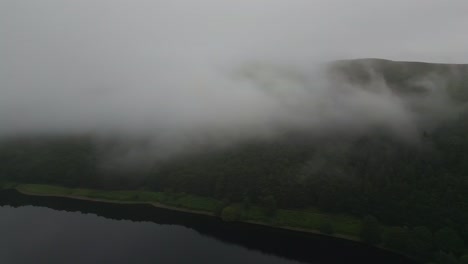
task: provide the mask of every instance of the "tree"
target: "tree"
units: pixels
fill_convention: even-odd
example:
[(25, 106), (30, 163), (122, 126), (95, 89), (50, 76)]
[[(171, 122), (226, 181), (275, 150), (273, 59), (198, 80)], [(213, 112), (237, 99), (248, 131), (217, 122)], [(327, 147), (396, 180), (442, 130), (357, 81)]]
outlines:
[(412, 255), (421, 259), (425, 259), (425, 260), (430, 258), (433, 245), (433, 237), (432, 232), (428, 228), (423, 226), (418, 226), (420, 227), (416, 227), (410, 232), (407, 244), (407, 252)]
[(461, 264), (468, 264), (468, 254), (461, 256), (459, 262)]
[(407, 229), (402, 227), (391, 227), (386, 230), (383, 236), (383, 240), (385, 245), (389, 248), (394, 249), (399, 251), (403, 251), (406, 250), (407, 243), (409, 235), (409, 233)]
[[(463, 240), (464, 238), (464, 241), (468, 241), (468, 224), (465, 224), (463, 228), (461, 233), (462, 237)], [(467, 218), (468, 220), (468, 217), (466, 217)]]
[(215, 208), (214, 213), (217, 216), (221, 216), (223, 210), (230, 204), (230, 200), (226, 198), (224, 199), (220, 202), (219, 202)]
[(242, 203), (243, 210), (249, 210), (250, 208), (250, 200), (248, 196), (246, 194), (243, 198)]
[(269, 195), (261, 198), (260, 201), (261, 206), (264, 207), (266, 215), (271, 217), (272, 216), (276, 213), (277, 208), (276, 204), (276, 200), (273, 195)]
[(222, 210), (221, 215), (222, 220), (225, 221), (238, 221), (240, 218), (241, 214), (241, 210), (239, 206), (235, 205), (230, 205), (232, 206), (228, 206)]
[(379, 244), (381, 241), (381, 229), (380, 225), (378, 221), (375, 217), (369, 215), (363, 218), (361, 229), (360, 232), (360, 237), (363, 242), (371, 244)]
[(222, 176), (221, 176), (216, 179), (216, 180), (214, 188), (214, 195), (212, 195), (216, 198), (219, 198), (226, 194), (224, 193), (225, 187), (225, 178)]
[(436, 246), (441, 250), (448, 253), (450, 252), (455, 253), (459, 253), (463, 252), (464, 248), (464, 243), (460, 236), (457, 233), (457, 232), (452, 229), (448, 227), (444, 227), (439, 230), (434, 234), (434, 238)]
[(164, 192), (163, 201), (163, 202), (167, 202), (170, 201), (174, 199), (175, 193), (173, 189), (171, 188), (165, 188), (163, 194)]
[(453, 254), (453, 253), (438, 252), (436, 255), (436, 259), (438, 264), (459, 264), (458, 260), (457, 259)]

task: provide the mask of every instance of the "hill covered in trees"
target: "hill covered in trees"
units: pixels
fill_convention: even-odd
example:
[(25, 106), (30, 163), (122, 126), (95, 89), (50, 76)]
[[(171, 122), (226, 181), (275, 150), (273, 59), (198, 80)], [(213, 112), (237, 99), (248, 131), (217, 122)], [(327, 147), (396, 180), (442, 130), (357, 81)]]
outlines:
[[(109, 189), (142, 189), (175, 193), (187, 193), (224, 200), (224, 205), (247, 203), (272, 208), (272, 215), (275, 208), (300, 209), (317, 208), (325, 212), (351, 215), (363, 218), (370, 230), (364, 231), (363, 236), (370, 243), (380, 243), (383, 238), (386, 246), (423, 259), (435, 259), (441, 263), (448, 263), (455, 258), (467, 253), (464, 243), (468, 243), (468, 113), (465, 104), (468, 100), (468, 65), (456, 65), (364, 59), (334, 62), (328, 66), (327, 76), (338, 82), (370, 89), (383, 84), (392, 96), (405, 98), (402, 102), (417, 115), (415, 131), (410, 138), (396, 136), (384, 127), (376, 126), (365, 131), (350, 132), (342, 127), (322, 133), (301, 129), (286, 129), (273, 138), (252, 138), (237, 144), (213, 148), (196, 149), (162, 160), (150, 162), (150, 166), (132, 166), (119, 169), (119, 164), (107, 164), (108, 153), (117, 148), (122, 149), (122, 139), (103, 142), (91, 135), (71, 136), (65, 135), (3, 138), (0, 143), (0, 177), (2, 181), (55, 184), (70, 187), (83, 187)], [(379, 223), (400, 227), (383, 234), (371, 229)]]

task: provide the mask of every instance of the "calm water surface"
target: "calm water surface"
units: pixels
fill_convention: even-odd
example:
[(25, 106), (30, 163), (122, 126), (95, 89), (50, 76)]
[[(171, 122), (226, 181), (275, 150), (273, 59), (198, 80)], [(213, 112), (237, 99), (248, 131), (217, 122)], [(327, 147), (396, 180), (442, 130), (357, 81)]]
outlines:
[(215, 218), (165, 210), (143, 205), (121, 205), (80, 201), (65, 198), (33, 197), (22, 195), (14, 191), (1, 191), (0, 196), (0, 263), (136, 263), (246, 263), (267, 264), (320, 263), (330, 264), (339, 263), (413, 263), (406, 259), (388, 252), (347, 241), (314, 235), (310, 235), (239, 223), (225, 223)]

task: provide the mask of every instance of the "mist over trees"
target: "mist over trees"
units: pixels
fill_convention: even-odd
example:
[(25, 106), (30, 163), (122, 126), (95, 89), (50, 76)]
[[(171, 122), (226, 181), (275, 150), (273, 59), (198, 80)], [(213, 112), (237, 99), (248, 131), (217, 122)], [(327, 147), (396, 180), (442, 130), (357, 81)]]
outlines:
[[(363, 217), (362, 239), (372, 244), (383, 242), (388, 247), (427, 259), (435, 248), (444, 252), (439, 258), (449, 258), (450, 254), (461, 255), (468, 237), (468, 195), (467, 164), (468, 138), (468, 115), (464, 107), (467, 89), (466, 66), (395, 62), (376, 60), (336, 62), (330, 70), (331, 76), (360, 84), (363, 90), (370, 86), (365, 84), (376, 80), (368, 76), (377, 74), (395, 96), (401, 96), (419, 119), (413, 119), (414, 137), (402, 137), (400, 133), (407, 130), (390, 131), (379, 125), (368, 127), (364, 130), (345, 130), (340, 126), (318, 133), (316, 128), (296, 127), (285, 129), (271, 137), (247, 138), (234, 144), (221, 145), (203, 144), (161, 159), (152, 149), (156, 147), (143, 138), (139, 140), (115, 137), (106, 140), (92, 135), (40, 135), (3, 138), (0, 144), (0, 176), (2, 180), (27, 183), (47, 183), (75, 187), (86, 187), (110, 189), (134, 189), (141, 188), (158, 191), (176, 193), (184, 192), (211, 197), (225, 201), (216, 214), (229, 221), (242, 219), (242, 207), (254, 204), (265, 208), (267, 215), (274, 215), (276, 208), (306, 208), (312, 206), (331, 213), (344, 213)], [(433, 89), (447, 89), (443, 93), (433, 91), (432, 87), (413, 82), (419, 76), (438, 75), (447, 84)], [(444, 102), (452, 105), (435, 104), (434, 108), (428, 107), (435, 99), (425, 101), (420, 98), (432, 98), (434, 93), (447, 95)], [(379, 230), (379, 223), (400, 226), (385, 232)], [(132, 162), (143, 154), (147, 155), (143, 162)], [(332, 232), (332, 227), (323, 225), (323, 232)]]
[[(246, 208), (258, 208), (268, 218), (274, 218), (280, 209), (311, 210), (362, 218), (360, 239), (366, 243), (383, 246), (421, 259), (447, 263), (467, 263), (468, 226), (468, 65), (454, 62), (466, 62), (468, 2), (463, 0), (439, 1), (340, 1), (319, 0), (315, 1), (248, 0), (226, 1), (147, 0), (0, 1), (0, 184), (33, 183), (111, 190), (139, 190), (163, 192), (169, 200), (184, 193), (208, 197), (218, 202), (214, 214), (227, 221), (241, 221)], [(332, 234), (337, 228), (325, 221), (319, 225), (321, 233)], [(375, 56), (402, 60), (441, 61), (453, 64), (398, 61), (368, 58)]]

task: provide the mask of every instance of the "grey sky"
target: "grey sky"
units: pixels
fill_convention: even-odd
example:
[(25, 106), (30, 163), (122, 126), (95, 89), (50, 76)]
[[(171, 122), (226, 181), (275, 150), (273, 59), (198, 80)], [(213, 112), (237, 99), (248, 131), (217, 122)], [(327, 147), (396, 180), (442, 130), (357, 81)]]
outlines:
[(127, 59), (150, 56), (154, 59), (169, 59), (175, 57), (189, 59), (208, 53), (215, 57), (222, 56), (238, 56), (244, 54), (270, 57), (284, 54), (287, 58), (300, 59), (321, 56), (329, 58), (380, 57), (395, 59), (426, 60), (430, 61), (465, 62), (467, 58), (468, 34), (465, 34), (468, 23), (468, 2), (461, 0), (408, 0), (385, 1), (365, 0), (348, 1), (328, 0), (252, 0), (226, 1), (204, 0), (197, 1), (177, 0), (158, 1), (98, 0), (69, 1), (51, 0), (25, 1), (4, 0), (0, 2), (2, 43), (2, 53), (26, 52), (25, 56), (42, 52), (44, 56), (54, 52), (55, 57), (59, 55), (94, 57), (105, 60), (111, 60), (108, 56), (125, 54)]
[[(329, 60), (368, 57), (408, 60), (468, 63), (468, 15), (468, 0), (395, 0), (391, 1), (361, 0), (242, 0), (230, 1), (208, 0), (166, 0), (82, 0), (78, 1), (50, 0), (0, 0), (0, 133), (30, 132), (51, 130), (80, 132), (110, 130), (143, 133), (149, 131), (172, 135), (177, 131), (179, 138), (190, 137), (185, 134), (196, 130), (230, 131), (237, 137), (249, 131), (249, 136), (254, 132), (262, 135), (278, 124), (322, 123), (326, 119), (351, 121), (355, 114), (370, 113), (369, 108), (382, 110), (368, 118), (372, 122), (397, 119), (390, 127), (411, 123), (413, 117), (407, 115), (401, 101), (387, 100), (388, 94), (378, 96), (357, 94), (341, 104), (349, 108), (334, 109), (335, 95), (323, 91), (326, 86), (317, 74), (312, 74), (305, 79), (293, 77), (281, 70), (287, 64), (300, 75), (311, 69), (315, 63)], [(252, 69), (252, 65), (263, 65), (253, 69), (253, 80), (238, 79), (237, 72)], [(303, 95), (312, 86), (314, 92)], [(269, 84), (267, 93), (263, 86), (265, 82)], [(283, 92), (270, 92), (276, 87)], [(272, 67), (264, 65), (281, 65), (281, 68)]]

